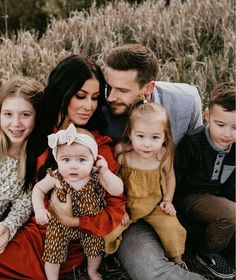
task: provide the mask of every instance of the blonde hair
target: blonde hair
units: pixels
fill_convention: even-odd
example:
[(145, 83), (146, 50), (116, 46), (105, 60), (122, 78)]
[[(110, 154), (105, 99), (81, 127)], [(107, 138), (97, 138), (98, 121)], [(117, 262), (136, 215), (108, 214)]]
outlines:
[[(34, 108), (36, 110), (39, 103), (41, 94), (43, 89), (43, 87), (40, 83), (33, 79), (25, 77), (17, 76), (13, 76), (10, 80), (0, 87), (0, 113), (1, 111), (3, 102), (8, 98), (13, 97), (20, 97), (24, 99), (30, 103)], [(19, 179), (23, 181), (25, 176), (26, 168), (26, 151), (27, 139), (22, 147), (20, 152), (17, 171)], [(10, 142), (6, 135), (0, 126), (0, 160), (4, 159), (7, 155), (8, 150), (10, 146)]]
[(160, 162), (160, 169), (163, 165), (163, 164), (168, 157), (170, 157), (171, 161), (170, 162), (170, 168), (173, 163), (174, 151), (174, 143), (172, 135), (169, 116), (167, 112), (163, 106), (159, 104), (155, 103), (149, 103), (146, 101), (140, 99), (135, 102), (131, 108), (129, 114), (129, 118), (125, 129), (122, 138), (122, 142), (128, 146), (131, 146), (130, 135), (135, 122), (139, 121), (144, 119), (144, 117), (148, 117), (151, 120), (151, 115), (155, 114), (155, 119), (151, 121), (156, 120), (156, 122), (163, 124), (164, 127), (165, 139), (164, 145), (166, 149), (166, 151)]

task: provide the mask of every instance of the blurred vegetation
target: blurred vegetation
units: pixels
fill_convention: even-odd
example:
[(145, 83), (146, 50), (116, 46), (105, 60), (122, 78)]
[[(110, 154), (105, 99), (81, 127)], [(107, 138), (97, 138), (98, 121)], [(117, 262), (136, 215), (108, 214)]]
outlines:
[[(3, 34), (10, 33), (14, 32), (15, 33), (20, 29), (24, 29), (26, 30), (33, 29), (38, 32), (40, 38), (45, 31), (46, 31), (47, 25), (51, 17), (59, 19), (67, 18), (70, 14), (71, 11), (76, 11), (88, 10), (91, 6), (95, 0), (39, 0), (35, 1), (29, 0), (0, 0), (0, 33)], [(118, 0), (96, 0), (95, 3), (96, 7), (100, 7), (110, 2), (116, 3)], [(127, 2), (132, 3), (141, 3), (141, 0), (127, 0)], [(7, 31), (6, 28), (6, 24), (5, 19), (7, 16)]]
[[(69, 13), (69, 17), (60, 14), (50, 18), (49, 24), (40, 39), (37, 32), (21, 29), (7, 38), (4, 33), (1, 38), (0, 49), (1, 62), (0, 67), (0, 82), (6, 80), (14, 74), (22, 74), (32, 76), (45, 83), (52, 68), (63, 58), (72, 53), (89, 55), (95, 59), (101, 67), (104, 67), (104, 57), (112, 47), (125, 43), (140, 43), (151, 48), (155, 53), (159, 61), (159, 70), (157, 80), (180, 82), (184, 82), (197, 85), (205, 105), (209, 94), (216, 84), (226, 81), (235, 81), (236, 68), (235, 63), (235, 45), (236, 41), (235, 30), (235, 7), (234, 0), (209, 0), (201, 1), (195, 0), (181, 1), (173, 0), (169, 6), (165, 6), (165, 1), (149, 0), (131, 3), (123, 0), (113, 1), (101, 1), (100, 6), (93, 2), (91, 7)], [(70, 1), (54, 0), (44, 2), (44, 9), (53, 11), (57, 14), (55, 6), (49, 7), (50, 3), (64, 4), (69, 5)], [(28, 11), (28, 16), (32, 15), (25, 6), (25, 11), (21, 13), (21, 21)], [(22, 0), (18, 2), (28, 2), (43, 3), (44, 0), (36, 1)], [(88, 4), (88, 1), (74, 1), (74, 3), (79, 2)]]

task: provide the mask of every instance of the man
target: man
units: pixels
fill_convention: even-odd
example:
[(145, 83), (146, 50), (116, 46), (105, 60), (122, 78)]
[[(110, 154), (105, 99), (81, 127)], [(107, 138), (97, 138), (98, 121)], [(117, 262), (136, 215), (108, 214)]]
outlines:
[(158, 62), (156, 56), (151, 50), (139, 45), (126, 45), (112, 49), (106, 59), (107, 100), (111, 106), (103, 108), (103, 111), (108, 123), (107, 133), (113, 138), (120, 138), (127, 119), (127, 113), (130, 107), (135, 100), (143, 96), (149, 101), (160, 103), (166, 108), (170, 116), (172, 130), (176, 145), (188, 131), (194, 129), (202, 124), (202, 107), (201, 100), (196, 87), (186, 84), (155, 81), (158, 69)]
[[(192, 86), (185, 84), (162, 82), (155, 82), (158, 69), (158, 62), (154, 53), (149, 49), (137, 44), (125, 45), (112, 49), (106, 59), (107, 98), (109, 106), (102, 109), (108, 125), (106, 133), (117, 141), (120, 138), (126, 123), (128, 110), (136, 99), (143, 97), (149, 102), (153, 101), (162, 104), (169, 112), (174, 139), (177, 144), (188, 131), (202, 125), (201, 99), (196, 88)], [(123, 264), (132, 278), (136, 280), (152, 279), (165, 280), (190, 280), (205, 279), (202, 276), (186, 271), (175, 265), (164, 256), (164, 252), (159, 239), (157, 235), (150, 226), (142, 221), (140, 221), (131, 225), (125, 232), (119, 250), (119, 255)]]

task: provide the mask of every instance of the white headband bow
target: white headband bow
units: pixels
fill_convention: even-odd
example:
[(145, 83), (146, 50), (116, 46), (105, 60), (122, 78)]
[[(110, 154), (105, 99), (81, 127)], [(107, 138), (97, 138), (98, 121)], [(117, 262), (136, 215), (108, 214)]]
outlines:
[(75, 126), (71, 123), (68, 128), (64, 130), (60, 130), (56, 133), (48, 135), (48, 144), (51, 149), (52, 147), (52, 152), (55, 159), (56, 159), (57, 151), (57, 146), (60, 145), (65, 144), (70, 145), (74, 142), (81, 144), (88, 147), (91, 151), (92, 154), (94, 158), (94, 160), (96, 160), (98, 153), (98, 147), (96, 141), (90, 136), (85, 134), (79, 133), (77, 133)]

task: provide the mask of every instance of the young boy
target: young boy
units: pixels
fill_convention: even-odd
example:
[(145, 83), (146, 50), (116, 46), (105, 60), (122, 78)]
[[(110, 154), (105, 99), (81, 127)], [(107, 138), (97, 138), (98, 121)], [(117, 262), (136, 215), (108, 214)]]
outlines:
[(199, 251), (197, 255), (197, 260), (216, 276), (223, 279), (230, 279), (235, 276), (235, 272), (231, 267), (219, 254), (228, 247), (233, 242), (235, 230), (235, 153), (236, 131), (236, 112), (235, 106), (236, 84), (228, 82), (220, 85), (213, 90), (210, 97), (209, 104), (205, 112), (205, 117), (207, 124), (193, 131), (184, 137), (177, 148), (176, 155), (177, 196), (176, 203), (179, 209), (181, 209), (188, 218), (195, 222), (199, 222), (205, 225), (204, 240), (199, 240)]

